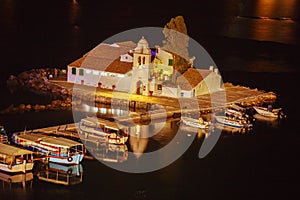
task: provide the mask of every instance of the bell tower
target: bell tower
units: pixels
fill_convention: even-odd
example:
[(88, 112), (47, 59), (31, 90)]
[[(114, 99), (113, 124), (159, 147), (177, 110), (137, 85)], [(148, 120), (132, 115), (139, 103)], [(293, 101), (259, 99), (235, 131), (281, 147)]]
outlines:
[(151, 55), (151, 51), (149, 47), (149, 45), (147, 41), (143, 36), (139, 41), (136, 48), (134, 49), (133, 56), (133, 84), (136, 95), (137, 94), (145, 95), (149, 95), (149, 83), (150, 75)]
[(151, 51), (148, 44), (147, 40), (143, 36), (139, 41), (136, 48), (134, 50), (134, 61), (133, 66), (137, 68), (138, 67), (145, 67), (149, 66), (149, 65), (151, 61)]

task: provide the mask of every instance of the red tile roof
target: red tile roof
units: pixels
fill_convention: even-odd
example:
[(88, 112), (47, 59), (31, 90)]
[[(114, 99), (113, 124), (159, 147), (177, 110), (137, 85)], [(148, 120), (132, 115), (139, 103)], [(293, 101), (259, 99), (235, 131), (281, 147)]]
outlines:
[(121, 62), (120, 59), (120, 55), (126, 54), (127, 53), (135, 47), (136, 45), (135, 43), (131, 41), (126, 41), (128, 42), (121, 42), (115, 43), (111, 45), (102, 43), (90, 51), (82, 57), (69, 64), (68, 66), (73, 67), (81, 67), (86, 69), (90, 69), (110, 72), (126, 74), (128, 71), (132, 69), (133, 63), (131, 62)]
[(198, 69), (194, 68), (190, 68), (180, 76), (178, 78), (176, 82), (178, 86), (179, 85), (181, 89), (186, 90), (190, 90), (194, 88), (196, 86), (206, 77), (211, 73), (213, 72), (209, 70)]

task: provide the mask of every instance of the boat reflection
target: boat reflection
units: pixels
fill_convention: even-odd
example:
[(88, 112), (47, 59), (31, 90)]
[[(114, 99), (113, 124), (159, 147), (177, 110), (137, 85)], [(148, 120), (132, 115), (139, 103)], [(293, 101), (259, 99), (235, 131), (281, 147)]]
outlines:
[(234, 134), (244, 134), (248, 132), (250, 132), (250, 128), (249, 130), (247, 129), (236, 127), (232, 127), (220, 124), (215, 124), (215, 128), (221, 130), (222, 132)]
[(127, 144), (115, 144), (104, 142), (92, 143), (94, 142), (84, 142), (85, 146), (88, 151), (95, 159), (107, 162), (121, 163), (127, 160), (128, 158), (128, 149), (126, 145)]
[(32, 172), (16, 174), (12, 174), (0, 172), (0, 179), (3, 191), (11, 191), (15, 189), (16, 188), (21, 188), (25, 190), (27, 187), (32, 188), (33, 178), (33, 174)]
[(205, 129), (194, 127), (179, 122), (178, 121), (178, 125), (180, 125), (180, 130), (187, 134), (188, 137), (193, 136), (190, 134), (197, 134), (197, 138), (199, 139), (203, 137), (208, 138), (213, 130), (213, 129), (209, 128), (211, 129)]
[(51, 183), (63, 185), (75, 185), (81, 183), (83, 179), (83, 168), (81, 164), (77, 165), (62, 165), (54, 163), (49, 162), (44, 168), (38, 172), (37, 176), (39, 180)]

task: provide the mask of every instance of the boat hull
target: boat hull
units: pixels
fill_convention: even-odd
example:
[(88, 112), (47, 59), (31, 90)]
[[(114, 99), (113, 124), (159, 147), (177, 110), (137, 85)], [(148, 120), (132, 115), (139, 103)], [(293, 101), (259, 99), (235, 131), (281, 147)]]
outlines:
[(82, 140), (86, 140), (96, 142), (107, 142), (113, 144), (125, 144), (128, 139), (128, 137), (126, 136), (114, 138), (110, 138), (106, 133), (98, 131), (89, 132), (82, 129), (80, 131), (80, 137)]
[(0, 163), (0, 170), (3, 171), (11, 173), (21, 173), (19, 172), (26, 173), (27, 171), (31, 171), (33, 169), (34, 163), (18, 164), (11, 165), (11, 166), (7, 164)]
[(216, 121), (221, 124), (225, 126), (227, 126), (237, 128), (244, 128), (244, 125), (235, 121), (229, 120), (224, 117), (219, 116), (215, 116)]
[(78, 155), (74, 155), (69, 157), (61, 157), (53, 156), (49, 156), (49, 162), (57, 163), (60, 164), (71, 165), (78, 164), (83, 160), (83, 156), (85, 155), (81, 154), (76, 154)]
[(278, 114), (273, 112), (271, 112), (265, 109), (258, 107), (253, 107), (257, 113), (263, 116), (276, 119), (278, 118)]
[(207, 129), (209, 127), (209, 123), (207, 122), (203, 124), (200, 124), (198, 121), (198, 120), (192, 118), (188, 118), (182, 117), (181, 122), (186, 125), (189, 126), (196, 127), (194, 128)]

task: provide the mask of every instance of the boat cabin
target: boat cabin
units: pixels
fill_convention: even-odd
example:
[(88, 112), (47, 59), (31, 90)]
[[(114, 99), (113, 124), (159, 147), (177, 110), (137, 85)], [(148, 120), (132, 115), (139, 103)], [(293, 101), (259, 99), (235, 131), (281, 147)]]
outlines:
[(102, 131), (111, 134), (115, 134), (119, 136), (128, 136), (128, 127), (124, 126), (120, 124), (99, 118), (95, 117), (89, 117), (81, 120), (80, 125), (80, 127), (90, 128), (94, 128), (96, 130)]
[(0, 169), (9, 172), (25, 172), (33, 169), (33, 153), (30, 151), (26, 150), (6, 144), (0, 143)]
[(87, 140), (97, 142), (106, 142), (116, 144), (123, 144), (127, 141), (129, 132), (129, 127), (118, 123), (103, 119), (95, 117), (89, 117), (87, 118), (81, 119), (80, 123), (79, 124), (79, 134), (81, 137), (81, 139), (87, 141)]
[(19, 144), (26, 146), (32, 149), (33, 150), (38, 150), (43, 152), (46, 154), (67, 157), (71, 154), (78, 152), (83, 152), (83, 146), (82, 144), (75, 141), (64, 138), (60, 138), (38, 134), (22, 134), (24, 135), (19, 135), (17, 138), (16, 143)]
[(79, 164), (83, 157), (84, 153), (84, 149), (83, 144), (72, 140), (60, 137), (56, 137), (44, 135), (40, 133), (27, 133), (14, 136), (14, 142), (19, 145), (23, 146), (28, 149), (35, 152), (40, 152), (48, 157), (50, 162), (54, 162), (66, 164)]

